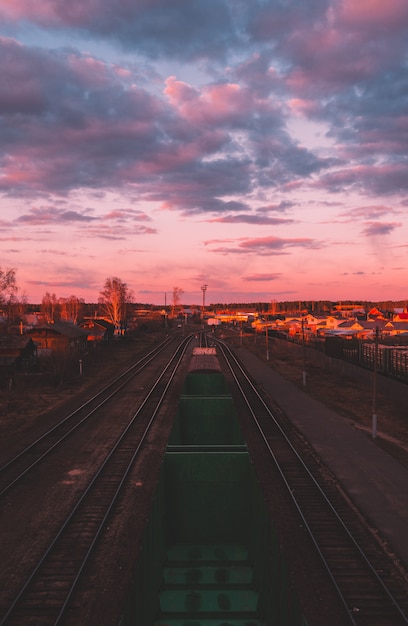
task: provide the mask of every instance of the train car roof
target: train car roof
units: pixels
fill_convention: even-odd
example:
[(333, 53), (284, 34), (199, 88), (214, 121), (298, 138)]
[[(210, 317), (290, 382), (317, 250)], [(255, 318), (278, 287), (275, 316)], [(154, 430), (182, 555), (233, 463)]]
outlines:
[(189, 367), (189, 373), (194, 372), (198, 373), (209, 372), (221, 372), (221, 369), (215, 348), (194, 348)]

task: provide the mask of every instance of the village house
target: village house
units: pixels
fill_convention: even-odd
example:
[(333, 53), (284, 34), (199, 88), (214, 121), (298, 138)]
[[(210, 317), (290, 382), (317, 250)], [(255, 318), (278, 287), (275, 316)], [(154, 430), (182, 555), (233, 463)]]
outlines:
[(88, 332), (84, 329), (71, 323), (65, 322), (55, 322), (50, 324), (40, 324), (27, 329), (26, 334), (32, 338), (38, 349), (38, 356), (50, 355), (53, 352), (75, 352), (80, 354), (86, 351), (87, 345)]
[(408, 332), (408, 322), (402, 322), (394, 321), (378, 318), (374, 319), (362, 320), (356, 320), (345, 322), (338, 327), (339, 331), (342, 331), (343, 336), (348, 331), (353, 331), (352, 334), (359, 339), (373, 339), (375, 336), (378, 328), (378, 333), (381, 338), (391, 337), (404, 334)]
[(385, 330), (386, 330), (388, 335), (391, 336), (395, 336), (399, 335), (408, 334), (408, 317), (406, 321), (395, 321), (395, 318), (392, 322), (388, 322), (385, 326)]
[(396, 322), (404, 322), (408, 323), (408, 312), (404, 311), (402, 311), (397, 313), (396, 313), (393, 318), (393, 321)]
[(34, 370), (37, 363), (37, 349), (35, 343), (30, 337), (17, 335), (2, 335), (0, 338), (0, 377), (10, 379), (15, 373), (20, 372), (26, 373)]
[(385, 320), (378, 320), (374, 319), (370, 320), (361, 320), (353, 319), (355, 320), (346, 321), (339, 325), (337, 330), (341, 332), (337, 333), (344, 336), (348, 334), (359, 339), (371, 339), (375, 337), (377, 327), (380, 333), (382, 332), (386, 324)]
[(104, 319), (94, 318), (87, 318), (79, 324), (79, 327), (87, 331), (87, 340), (95, 345), (100, 342), (107, 343), (113, 338), (115, 330), (115, 326), (110, 322)]

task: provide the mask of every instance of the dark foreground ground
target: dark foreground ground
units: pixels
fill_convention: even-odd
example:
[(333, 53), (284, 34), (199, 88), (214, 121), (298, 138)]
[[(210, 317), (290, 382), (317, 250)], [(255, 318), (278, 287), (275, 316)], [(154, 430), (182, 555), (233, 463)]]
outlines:
[[(21, 447), (21, 441), (34, 437), (37, 431), (52, 423), (61, 412), (66, 413), (69, 407), (78, 403), (80, 397), (86, 396), (133, 363), (142, 352), (150, 348), (163, 337), (163, 332), (134, 339), (115, 342), (104, 351), (98, 359), (89, 362), (82, 375), (70, 383), (56, 388), (42, 386), (5, 390), (0, 393), (0, 446), (10, 453), (13, 448)], [(236, 332), (224, 337), (225, 341), (233, 344), (237, 351), (246, 350), (257, 355), (266, 366), (271, 368), (311, 396), (337, 412), (366, 433), (370, 433), (372, 410), (372, 390), (369, 385), (358, 384), (351, 378), (339, 377), (322, 368), (307, 366), (307, 386), (303, 386), (302, 374), (304, 367), (303, 359), (296, 359), (282, 341), (270, 345), (269, 357), (267, 361), (265, 347), (260, 342), (255, 343), (253, 337), (243, 337), (238, 344)], [(134, 518), (134, 502), (129, 503), (129, 519), (133, 524), (133, 529), (122, 533), (125, 523), (125, 513), (117, 529), (112, 529), (112, 545), (117, 543), (117, 567), (108, 566), (109, 576), (103, 581), (95, 579), (94, 593), (109, 598), (105, 607), (105, 602), (94, 603), (90, 596), (88, 609), (89, 620), (84, 623), (97, 623), (103, 626), (114, 626), (117, 612), (123, 603), (124, 583), (132, 567), (133, 556), (126, 547), (135, 539), (138, 523), (142, 531), (141, 521)], [(384, 449), (408, 469), (408, 418), (406, 410), (398, 395), (378, 394), (378, 417), (379, 429), (375, 444)], [(300, 570), (312, 555), (305, 555), (299, 549), (293, 558), (300, 560), (292, 566)], [(305, 585), (312, 583), (314, 588), (319, 587), (319, 581), (309, 576), (306, 568), (304, 577)], [(327, 626), (320, 618), (318, 605), (315, 605), (315, 618), (312, 623), (316, 626)], [(321, 603), (328, 598), (323, 591), (325, 583), (321, 580)], [(34, 505), (40, 498), (31, 493), (30, 500)], [(26, 510), (29, 519), (33, 515), (28, 506)], [(47, 511), (42, 511), (43, 519), (47, 519)], [(19, 519), (19, 525), (24, 525), (24, 519)], [(43, 486), (38, 485), (40, 495)]]

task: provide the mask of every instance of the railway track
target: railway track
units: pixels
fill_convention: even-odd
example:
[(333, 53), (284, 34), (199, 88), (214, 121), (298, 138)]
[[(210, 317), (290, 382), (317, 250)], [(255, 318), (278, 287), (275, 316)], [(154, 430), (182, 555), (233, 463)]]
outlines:
[(400, 626), (408, 624), (408, 600), (407, 587), (397, 574), (388, 556), (380, 550), (378, 542), (369, 534), (364, 526), (352, 512), (339, 492), (325, 484), (316, 468), (316, 464), (304, 460), (282, 424), (274, 415), (231, 349), (222, 342), (216, 342), (221, 354), (244, 401), (259, 435), (269, 455), (271, 466), (285, 486), (301, 521), (317, 551), (343, 607), (346, 622), (354, 626)]
[(0, 469), (0, 498), (6, 494), (11, 488), (15, 486), (30, 472), (78, 429), (90, 420), (104, 406), (122, 391), (150, 364), (157, 361), (159, 357), (165, 358), (166, 354), (172, 352), (172, 338), (170, 337), (144, 355), (135, 363), (119, 375), (100, 391), (94, 395), (68, 415), (64, 416), (61, 420), (14, 456), (3, 463)]
[[(44, 626), (63, 624), (79, 582), (118, 504), (123, 487), (138, 458), (142, 453), (149, 434), (193, 336), (181, 340), (177, 348), (173, 348), (141, 404), (108, 452), (98, 469), (52, 539), (48, 543), (22, 586), (8, 605), (0, 619), (0, 626), (28, 626), (32, 624)], [(82, 420), (94, 414), (115, 394), (119, 393), (130, 377), (135, 376), (139, 368), (156, 355), (156, 350), (152, 352), (115, 381), (104, 393), (96, 396), (79, 410), (63, 420), (59, 426), (34, 443), (26, 453), (22, 453), (14, 463), (18, 465), (23, 457), (34, 455), (38, 464), (48, 454), (44, 448), (46, 442), (51, 451), (58, 442), (71, 434), (80, 425)], [(30, 460), (30, 465), (21, 471), (7, 484), (9, 489), (25, 475), (34, 461)], [(14, 465), (12, 461), (5, 469)]]

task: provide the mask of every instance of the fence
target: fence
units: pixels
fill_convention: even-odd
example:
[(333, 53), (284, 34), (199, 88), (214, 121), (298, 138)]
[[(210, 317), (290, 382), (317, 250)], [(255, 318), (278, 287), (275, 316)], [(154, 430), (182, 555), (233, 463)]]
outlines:
[(384, 375), (397, 380), (408, 383), (408, 346), (389, 346), (381, 344), (369, 343), (356, 339), (349, 340), (338, 338), (326, 338), (325, 345), (325, 353), (329, 356), (342, 359), (373, 371), (376, 366), (378, 372)]
[[(301, 340), (289, 340), (285, 334), (270, 331), (269, 336), (271, 340), (271, 351), (273, 355), (273, 346), (275, 342), (286, 346), (289, 355), (293, 353), (299, 358), (306, 357), (307, 367), (309, 363), (317, 367), (323, 368), (341, 377), (345, 376), (357, 381), (368, 390), (372, 391), (373, 381), (373, 370), (367, 367), (358, 365), (358, 354), (353, 346), (344, 339), (345, 349), (350, 360), (341, 357), (340, 353), (336, 355), (328, 355), (326, 343), (324, 339), (309, 342), (303, 347)], [(402, 376), (398, 378), (380, 373), (376, 380), (378, 390), (385, 396), (401, 402), (404, 406), (408, 406), (408, 379)]]

